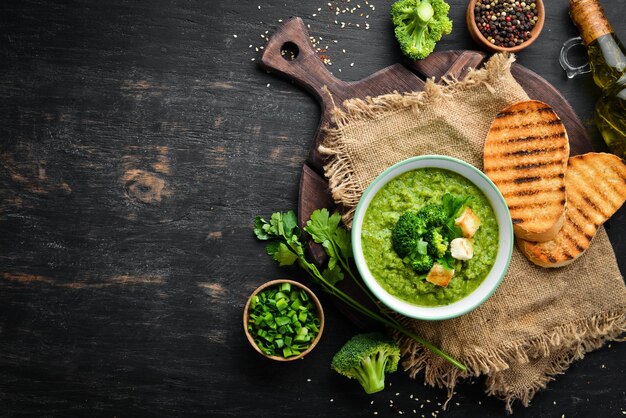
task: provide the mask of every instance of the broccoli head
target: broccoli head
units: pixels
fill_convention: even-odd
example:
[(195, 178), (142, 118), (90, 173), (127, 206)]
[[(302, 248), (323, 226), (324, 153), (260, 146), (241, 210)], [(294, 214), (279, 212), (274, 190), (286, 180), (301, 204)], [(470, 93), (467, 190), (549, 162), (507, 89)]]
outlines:
[(426, 227), (426, 223), (424, 219), (413, 212), (406, 212), (400, 216), (392, 231), (392, 245), (397, 254), (401, 257), (405, 257), (416, 249), (421, 236), (423, 234), (427, 231)]
[(417, 213), (417, 215), (423, 218), (426, 222), (428, 228), (438, 227), (444, 224), (448, 218), (445, 208), (441, 205), (431, 204), (427, 204), (421, 208)]
[(366, 393), (370, 394), (378, 392), (384, 389), (385, 373), (391, 373), (396, 371), (400, 357), (400, 350), (398, 346), (393, 340), (381, 333), (375, 332), (356, 335), (345, 344), (334, 356), (331, 363), (331, 368), (337, 372), (349, 378), (357, 379), (364, 389)]
[(449, 6), (444, 0), (398, 0), (391, 6), (391, 16), (395, 31), (395, 35), (404, 54), (410, 58), (417, 60), (425, 58), (433, 52), (436, 42), (440, 40), (442, 36), (451, 32), (452, 28), (452, 21), (448, 18)]
[(447, 239), (443, 236), (439, 230), (435, 229), (431, 229), (425, 234), (423, 238), (428, 244), (427, 251), (428, 249), (428, 254), (437, 259), (442, 258), (445, 254), (448, 248), (449, 244)]
[(403, 261), (416, 271), (418, 273), (425, 273), (429, 271), (432, 267), (434, 263), (434, 259), (430, 255), (426, 254), (420, 254), (416, 252), (406, 257)]

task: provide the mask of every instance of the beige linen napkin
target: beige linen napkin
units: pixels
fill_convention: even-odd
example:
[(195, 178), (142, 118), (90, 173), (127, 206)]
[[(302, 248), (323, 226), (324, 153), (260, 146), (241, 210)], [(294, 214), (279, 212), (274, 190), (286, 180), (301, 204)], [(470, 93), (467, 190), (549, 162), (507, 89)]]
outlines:
[[(459, 379), (471, 376), (487, 375), (487, 392), (505, 400), (508, 412), (516, 399), (527, 405), (536, 392), (586, 353), (621, 335), (626, 329), (626, 287), (617, 265), (614, 253), (605, 231), (601, 227), (586, 254), (568, 266), (556, 269), (546, 269), (533, 265), (515, 248), (507, 276), (490, 299), (471, 313), (451, 320), (430, 322), (401, 317), (403, 323), (468, 366), (468, 371), (463, 373), (409, 338), (396, 335), (403, 352), (403, 365), (412, 378), (423, 370), (425, 382), (447, 388), (450, 395)], [(345, 111), (334, 109), (333, 125), (319, 150), (329, 158), (325, 170), (334, 200), (346, 208), (345, 223), (350, 225), (354, 209), (363, 191), (374, 178), (390, 165), (412, 156), (428, 154), (443, 154), (461, 159), (481, 169), (484, 141), (490, 125), (497, 112), (511, 103), (529, 98), (510, 73), (513, 56), (497, 53), (481, 69), (471, 70), (462, 81), (448, 80), (443, 86), (428, 80), (423, 92), (392, 94), (364, 100), (349, 100), (344, 103)]]

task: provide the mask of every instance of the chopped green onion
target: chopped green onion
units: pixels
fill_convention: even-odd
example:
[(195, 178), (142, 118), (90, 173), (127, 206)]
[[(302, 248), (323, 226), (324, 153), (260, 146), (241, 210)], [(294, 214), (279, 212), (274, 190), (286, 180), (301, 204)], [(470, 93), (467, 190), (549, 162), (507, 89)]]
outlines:
[(276, 302), (276, 306), (278, 310), (282, 311), (289, 306), (287, 300), (283, 298), (284, 299), (281, 299)]
[(305, 291), (288, 283), (283, 283), (264, 290), (252, 298), (249, 308), (247, 329), (259, 349), (266, 355), (288, 357), (297, 356), (309, 347), (320, 331), (319, 326), (321, 322), (315, 306)]

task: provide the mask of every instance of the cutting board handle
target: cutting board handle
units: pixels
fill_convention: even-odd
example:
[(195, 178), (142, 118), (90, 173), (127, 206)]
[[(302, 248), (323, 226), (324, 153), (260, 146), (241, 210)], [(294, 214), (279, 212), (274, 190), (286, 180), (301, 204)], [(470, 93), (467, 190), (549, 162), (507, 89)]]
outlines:
[(293, 80), (314, 95), (322, 105), (327, 104), (328, 94), (323, 87), (328, 89), (331, 95), (343, 93), (348, 84), (336, 78), (326, 69), (325, 65), (312, 47), (307, 29), (301, 18), (295, 17), (283, 23), (270, 38), (261, 57), (261, 63), (264, 68), (278, 73)]

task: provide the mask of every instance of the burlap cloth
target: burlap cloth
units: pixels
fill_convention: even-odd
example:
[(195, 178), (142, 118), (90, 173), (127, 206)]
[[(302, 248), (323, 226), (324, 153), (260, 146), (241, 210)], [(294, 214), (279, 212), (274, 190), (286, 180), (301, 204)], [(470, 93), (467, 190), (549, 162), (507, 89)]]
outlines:
[[(403, 351), (403, 365), (413, 379), (423, 369), (425, 383), (447, 388), (450, 395), (459, 379), (486, 374), (486, 393), (505, 399), (508, 412), (516, 400), (527, 406), (534, 394), (586, 353), (600, 347), (607, 341), (617, 339), (626, 329), (626, 289), (606, 232), (601, 227), (586, 254), (568, 266), (555, 269), (536, 267), (515, 248), (507, 275), (493, 296), (471, 313), (451, 320), (430, 322), (399, 317), (403, 323), (465, 364), (469, 368), (465, 374), (407, 337), (396, 335)], [(334, 110), (333, 125), (319, 150), (329, 158), (325, 170), (334, 200), (349, 209), (343, 219), (350, 225), (354, 208), (364, 190), (375, 177), (389, 166), (408, 157), (426, 154), (442, 154), (456, 157), (482, 169), (483, 144), (490, 125), (497, 112), (509, 104), (529, 97), (509, 73), (514, 57), (501, 54), (492, 57), (482, 69), (471, 70), (462, 81), (449, 80), (441, 86), (429, 80), (423, 92), (396, 94), (344, 102), (345, 111)]]

